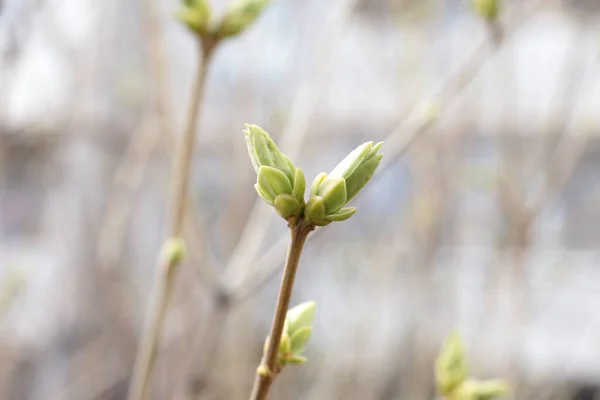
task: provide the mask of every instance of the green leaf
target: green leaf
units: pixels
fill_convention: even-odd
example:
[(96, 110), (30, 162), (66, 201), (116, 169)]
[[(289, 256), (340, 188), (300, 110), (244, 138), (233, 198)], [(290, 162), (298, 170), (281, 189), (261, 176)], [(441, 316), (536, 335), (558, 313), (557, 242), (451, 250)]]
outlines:
[(304, 202), (304, 196), (306, 188), (306, 180), (303, 172), (300, 168), (296, 168), (295, 172), (294, 181), (294, 185), (293, 189), (292, 194), (300, 203)]
[(327, 178), (327, 174), (323, 172), (323, 173), (318, 174), (313, 181), (311, 185), (310, 192), (310, 197), (312, 197), (317, 196), (317, 192), (320, 184)]
[(288, 335), (284, 333), (282, 335), (279, 347), (279, 353), (286, 354), (290, 353), (292, 348), (291, 339)]
[(334, 178), (328, 177), (318, 186), (317, 195), (322, 197), (325, 205), (325, 210), (326, 214), (333, 213), (342, 208), (346, 203), (346, 184), (344, 178)]
[(379, 154), (365, 159), (358, 168), (354, 171), (350, 177), (346, 178), (347, 203), (353, 199), (368, 182), (372, 177), (375, 171), (379, 165), (384, 155)]
[(329, 177), (340, 177), (345, 179), (349, 177), (365, 158), (371, 150), (373, 146), (373, 142), (371, 141), (363, 144), (359, 146), (351, 152), (333, 169), (329, 175)]
[(295, 331), (291, 337), (291, 352), (295, 354), (299, 354), (303, 351), (305, 346), (308, 342), (312, 333), (312, 327), (303, 327)]
[(288, 310), (286, 315), (289, 320), (289, 333), (293, 336), (299, 329), (307, 327), (312, 327), (314, 321), (316, 310), (316, 301), (309, 301), (300, 304)]
[(244, 133), (250, 158), (253, 166), (257, 174), (261, 166), (268, 166), (279, 170), (285, 174), (292, 185), (294, 185), (294, 181), (295, 169), (293, 164), (289, 158), (281, 152), (269, 135), (261, 128), (255, 125), (251, 125), (245, 124), (246, 128)]
[(267, 166), (261, 166), (258, 171), (258, 184), (262, 192), (275, 199), (279, 194), (291, 194), (292, 190), (292, 186), (289, 180), (283, 172), (275, 168)]
[(348, 219), (355, 214), (357, 208), (353, 207), (349, 207), (347, 208), (343, 208), (334, 213), (326, 215), (326, 220), (333, 221), (331, 222), (336, 222), (343, 221)]
[(469, 379), (461, 383), (459, 387), (452, 392), (450, 398), (453, 400), (492, 400), (505, 395), (508, 393), (508, 385), (502, 381), (486, 381), (482, 382)]
[(263, 9), (270, 1), (268, 0), (242, 0), (233, 4), (226, 13), (217, 30), (216, 35), (221, 38), (225, 38), (238, 35), (247, 28), (250, 24), (256, 20), (261, 13)]
[(302, 364), (306, 363), (307, 359), (306, 357), (294, 354), (290, 356), (285, 358), (285, 363), (292, 364)]
[(452, 333), (445, 341), (435, 364), (436, 378), (437, 385), (441, 393), (445, 395), (450, 393), (467, 379), (468, 375), (468, 367), (462, 341), (456, 333)]
[(300, 203), (291, 195), (283, 194), (277, 196), (274, 202), (274, 206), (277, 212), (282, 218), (286, 219), (292, 216), (297, 216), (300, 208)]
[(208, 31), (211, 14), (210, 6), (207, 0), (185, 0), (183, 8), (177, 11), (177, 17), (192, 30), (203, 35)]
[(266, 202), (270, 205), (274, 206), (274, 198), (268, 194), (263, 191), (258, 183), (257, 182), (254, 186), (259, 196)]
[(319, 196), (315, 196), (310, 198), (306, 204), (305, 209), (305, 215), (312, 221), (324, 221), (326, 216), (325, 209), (325, 205), (322, 198)]

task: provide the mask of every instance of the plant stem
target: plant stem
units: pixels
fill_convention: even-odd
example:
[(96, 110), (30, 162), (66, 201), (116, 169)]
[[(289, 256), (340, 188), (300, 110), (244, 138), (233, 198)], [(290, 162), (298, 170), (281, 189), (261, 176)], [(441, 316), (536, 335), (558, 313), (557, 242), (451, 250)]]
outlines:
[[(188, 192), (193, 154), (195, 148), (198, 117), (202, 112), (202, 101), (205, 85), (208, 65), (216, 43), (212, 42), (202, 41), (203, 56), (198, 69), (187, 118), (187, 124), (185, 132), (178, 140), (174, 156), (171, 176), (170, 201), (168, 213), (170, 220), (167, 232), (167, 237), (181, 237), (183, 232), (184, 220), (186, 209), (186, 197)], [(179, 264), (166, 256), (164, 261), (159, 261), (156, 282), (150, 297), (150, 304), (147, 311), (146, 322), (138, 350), (128, 397), (129, 400), (146, 400), (150, 375), (156, 359), (157, 347), (162, 331), (163, 321), (177, 274)]]
[(275, 378), (278, 372), (278, 354), (281, 337), (288, 308), (292, 292), (296, 273), (303, 247), (307, 237), (314, 227), (305, 225), (302, 219), (296, 225), (290, 226), (290, 238), (282, 280), (280, 286), (278, 297), (268, 341), (268, 346), (261, 362), (261, 366), (265, 366), (269, 374), (261, 374), (257, 373), (250, 400), (262, 400), (266, 399), (271, 385)]

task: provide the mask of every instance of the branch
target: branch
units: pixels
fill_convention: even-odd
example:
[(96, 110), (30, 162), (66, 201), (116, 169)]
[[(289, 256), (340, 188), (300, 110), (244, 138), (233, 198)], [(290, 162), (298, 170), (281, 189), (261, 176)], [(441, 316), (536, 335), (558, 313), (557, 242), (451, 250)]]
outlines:
[(305, 225), (301, 218), (300, 223), (290, 228), (290, 238), (284, 271), (279, 291), (276, 307), (270, 332), (268, 339), (268, 345), (264, 357), (258, 370), (250, 400), (262, 400), (266, 399), (270, 388), (279, 370), (278, 360), (279, 348), (287, 312), (293, 288), (296, 273), (303, 247), (308, 236), (315, 227)]
[[(203, 45), (204, 55), (199, 67), (193, 91), (187, 121), (187, 127), (185, 133), (179, 140), (173, 162), (170, 211), (170, 221), (167, 236), (173, 238), (180, 237), (183, 232), (186, 209), (186, 203), (191, 172), (191, 163), (195, 146), (198, 117), (202, 112), (202, 100), (207, 74), (207, 67), (214, 48), (214, 42), (211, 46)], [(161, 266), (158, 272), (158, 280), (151, 296), (151, 304), (148, 310), (147, 322), (139, 348), (128, 399), (133, 400), (141, 400), (146, 398), (149, 377), (156, 358), (156, 349), (162, 329), (162, 322), (174, 283), (179, 263), (169, 262)]]

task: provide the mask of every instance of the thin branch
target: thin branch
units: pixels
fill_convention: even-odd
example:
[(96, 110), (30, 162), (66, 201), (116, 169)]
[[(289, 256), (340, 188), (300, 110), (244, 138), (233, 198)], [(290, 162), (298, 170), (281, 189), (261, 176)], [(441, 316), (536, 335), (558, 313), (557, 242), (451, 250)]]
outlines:
[[(207, 69), (215, 43), (209, 45), (203, 43), (203, 57), (199, 67), (192, 93), (192, 97), (188, 114), (186, 131), (179, 140), (173, 162), (170, 211), (170, 220), (168, 230), (168, 237), (180, 237), (183, 232), (189, 186), (191, 173), (191, 164), (195, 147), (198, 117), (202, 112), (202, 101), (207, 73)], [(148, 310), (147, 321), (139, 348), (129, 395), (129, 400), (140, 400), (145, 399), (147, 394), (149, 377), (155, 361), (157, 345), (162, 331), (162, 323), (166, 309), (175, 280), (178, 264), (170, 261), (159, 267), (156, 285), (151, 296), (151, 303)]]
[[(149, 44), (150, 62), (156, 95), (154, 107), (147, 107), (144, 111), (138, 131), (134, 133), (122, 158), (114, 174), (114, 181), (106, 204), (104, 222), (100, 228), (97, 252), (100, 265), (106, 269), (115, 268), (118, 264), (124, 240), (126, 225), (134, 206), (135, 194), (143, 181), (147, 166), (159, 142), (163, 141), (168, 155), (172, 158), (174, 153), (171, 112), (169, 110), (169, 97), (167, 91), (167, 73), (162, 33), (153, 0), (143, 6), (145, 27)], [(204, 244), (204, 235), (198, 224), (199, 219), (191, 197), (187, 195), (187, 205), (188, 220), (185, 237), (193, 245), (189, 246), (191, 257), (199, 268), (204, 280), (213, 284), (217, 281), (214, 268), (209, 267), (213, 264), (213, 258)]]
[(271, 385), (279, 371), (278, 358), (280, 343), (286, 316), (293, 288), (295, 277), (303, 247), (308, 236), (315, 227), (305, 225), (301, 219), (300, 223), (290, 228), (290, 239), (286, 261), (270, 332), (266, 351), (263, 359), (261, 363), (262, 371), (257, 373), (253, 389), (250, 400), (262, 400), (266, 399)]

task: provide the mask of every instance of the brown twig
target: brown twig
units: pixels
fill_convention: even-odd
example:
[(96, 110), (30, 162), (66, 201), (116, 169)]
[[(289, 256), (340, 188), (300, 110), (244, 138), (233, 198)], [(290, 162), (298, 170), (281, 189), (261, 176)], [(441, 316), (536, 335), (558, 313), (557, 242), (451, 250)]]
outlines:
[[(191, 164), (196, 141), (196, 133), (199, 116), (202, 112), (202, 100), (207, 74), (207, 68), (216, 43), (204, 41), (202, 43), (203, 57), (200, 63), (192, 94), (187, 120), (188, 121), (185, 133), (178, 141), (174, 158), (171, 183), (170, 216), (168, 231), (168, 237), (179, 237), (183, 232), (189, 184), (191, 173)], [(156, 285), (151, 295), (151, 303), (148, 309), (147, 321), (139, 347), (129, 394), (129, 400), (140, 400), (145, 399), (147, 394), (149, 377), (155, 361), (157, 345), (162, 329), (162, 323), (175, 280), (178, 264), (170, 260), (159, 267)]]
[(268, 343), (267, 348), (257, 374), (250, 400), (262, 400), (266, 399), (270, 388), (278, 372), (278, 355), (280, 342), (286, 316), (293, 288), (296, 273), (304, 244), (309, 234), (315, 228), (304, 224), (303, 219), (297, 224), (290, 227), (290, 238), (286, 261), (270, 332), (268, 339)]

